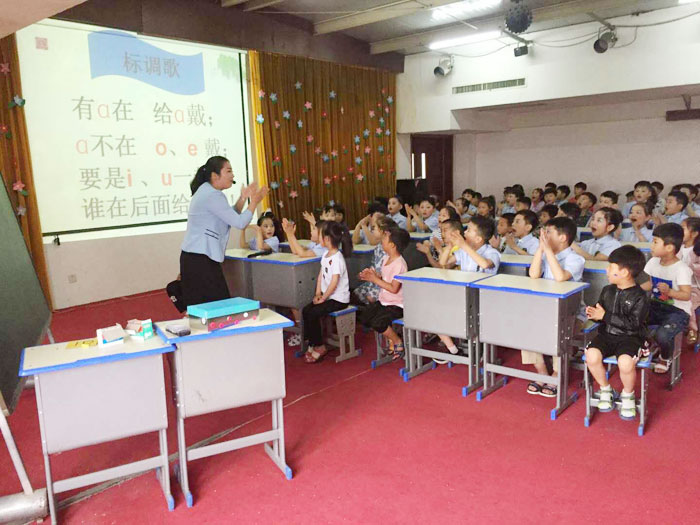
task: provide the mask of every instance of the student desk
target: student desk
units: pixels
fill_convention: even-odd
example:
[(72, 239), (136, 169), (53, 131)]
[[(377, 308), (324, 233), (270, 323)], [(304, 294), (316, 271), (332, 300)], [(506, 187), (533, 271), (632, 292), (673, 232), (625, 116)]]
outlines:
[[(164, 341), (176, 345), (176, 351), (170, 356), (174, 393), (177, 409), (177, 421), (179, 460), (175, 470), (189, 507), (193, 506), (193, 497), (189, 487), (187, 462), (254, 445), (263, 444), (266, 452), (288, 479), (292, 479), (292, 471), (285, 463), (283, 412), (282, 401), (286, 393), (282, 329), (294, 325), (291, 321), (269, 309), (261, 309), (257, 320), (243, 322), (235, 326), (211, 332), (195, 330), (188, 336), (178, 337), (166, 331), (167, 325), (176, 321), (156, 323), (156, 331)], [(185, 420), (191, 417), (269, 401), (272, 403), (272, 429), (261, 433), (186, 450)]]
[(425, 255), (416, 249), (416, 244), (430, 239), (432, 233), (418, 232), (410, 232), (410, 236), (411, 240), (402, 255), (407, 263), (408, 270), (413, 270), (429, 266)]
[[(291, 249), (290, 244), (289, 242), (281, 242), (279, 245), (280, 251), (284, 253), (291, 253)], [(302, 239), (298, 239), (298, 244), (299, 242), (300, 246), (306, 249), (312, 244), (311, 240)]]
[(346, 259), (346, 264), (348, 273), (350, 290), (356, 288), (362, 281), (359, 280), (358, 275), (361, 270), (372, 266), (373, 254), (376, 246), (368, 244), (357, 244), (353, 246), (353, 251), (352, 256)]
[(577, 230), (577, 242), (579, 242), (587, 240), (592, 238), (592, 233), (591, 228), (587, 227), (578, 227)]
[(644, 255), (647, 261), (651, 258), (651, 243), (647, 242), (622, 242), (623, 245), (630, 245), (635, 247), (639, 249)]
[[(409, 340), (405, 342), (407, 367), (403, 375), (405, 381), (435, 367), (434, 361), (423, 365), (423, 357), (446, 360), (453, 363), (468, 365), (468, 384), (462, 389), (465, 396), (481, 384), (478, 370), (481, 350), (478, 338), (478, 291), (473, 287), (474, 283), (487, 277), (485, 273), (467, 272), (426, 267), (408, 272), (396, 277), (401, 281), (404, 301), (404, 332)], [(467, 341), (466, 355), (435, 351), (422, 348), (422, 332), (442, 334)]]
[[(100, 348), (96, 346), (68, 348), (72, 343), (59, 343), (23, 349), (19, 376), (34, 376), (35, 387), (45, 468), (48, 498), (52, 523), (56, 524), (56, 503), (53, 495), (82, 487), (154, 469), (157, 473), (169, 510), (175, 508), (170, 488), (166, 426), (168, 426), (162, 354), (174, 351), (174, 347), (156, 336), (141, 342), (128, 338), (123, 344)], [(160, 455), (110, 468), (61, 480), (52, 480), (50, 455), (77, 448), (157, 431), (159, 435)]]
[(250, 261), (247, 257), (256, 251), (246, 249), (237, 248), (227, 250), (223, 264), (223, 271), (231, 296), (236, 297), (243, 297), (253, 299), (253, 294), (252, 277), (250, 267)]
[(608, 261), (603, 261), (587, 260), (584, 265), (583, 280), (591, 285), (584, 292), (584, 301), (586, 305), (593, 306), (596, 304), (600, 296), (600, 293), (605, 286), (609, 284), (606, 271), (609, 265)]
[(528, 276), (528, 271), (533, 259), (533, 255), (505, 254), (501, 254), (498, 274), (503, 274), (523, 276)]
[[(589, 283), (571, 282), (557, 282), (552, 280), (506, 275), (497, 275), (476, 282), (472, 285), (479, 290), (479, 338), (486, 346), (484, 353), (484, 388), (476, 393), (478, 401), (504, 385), (507, 379), (495, 383), (495, 373), (532, 381), (556, 385), (558, 390), (556, 407), (549, 414), (553, 420), (577, 398), (576, 392), (568, 396), (569, 357), (568, 348), (573, 335), (576, 314), (579, 309), (582, 293)], [(495, 364), (495, 345), (516, 349), (528, 350), (551, 356), (559, 361), (559, 375), (555, 378), (550, 376)]]

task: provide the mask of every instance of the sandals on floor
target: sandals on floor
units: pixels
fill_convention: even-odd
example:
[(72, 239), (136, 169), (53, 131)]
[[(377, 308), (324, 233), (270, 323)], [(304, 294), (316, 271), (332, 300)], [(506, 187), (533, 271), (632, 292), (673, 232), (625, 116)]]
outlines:
[(391, 356), (393, 362), (399, 359), (404, 357), (405, 353), (405, 348), (402, 342), (400, 344), (392, 346), (390, 345), (388, 350), (387, 355)]
[(553, 398), (557, 396), (557, 388), (556, 386), (548, 385), (543, 385), (540, 389), (539, 395), (540, 395), (544, 397)]
[(304, 356), (304, 359), (307, 364), (313, 364), (321, 362), (328, 352), (327, 350), (323, 354), (319, 352), (314, 349), (309, 349)]
[(526, 393), (534, 395), (538, 395), (541, 393), (542, 389), (542, 385), (541, 385), (536, 382), (530, 382), (527, 387)]

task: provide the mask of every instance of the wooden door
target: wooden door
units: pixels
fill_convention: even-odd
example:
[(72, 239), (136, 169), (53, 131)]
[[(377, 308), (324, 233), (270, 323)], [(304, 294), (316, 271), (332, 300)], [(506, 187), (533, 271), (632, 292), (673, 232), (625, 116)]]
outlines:
[(426, 179), (428, 193), (437, 196), (442, 204), (454, 198), (453, 194), (453, 135), (411, 135), (411, 149), (412, 171), (414, 179)]

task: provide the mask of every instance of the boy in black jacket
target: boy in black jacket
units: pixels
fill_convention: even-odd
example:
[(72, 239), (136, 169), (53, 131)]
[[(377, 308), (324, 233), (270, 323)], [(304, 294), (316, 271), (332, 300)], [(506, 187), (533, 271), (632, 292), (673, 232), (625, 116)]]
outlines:
[(596, 381), (600, 386), (598, 408), (602, 413), (612, 411), (616, 394), (607, 380), (603, 359), (612, 355), (616, 355), (623, 387), (620, 397), (620, 418), (630, 421), (636, 417), (636, 407), (634, 391), (636, 376), (636, 365), (646, 334), (646, 324), (649, 308), (649, 300), (647, 295), (634, 280), (645, 266), (645, 258), (641, 251), (628, 244), (615, 250), (610, 254), (607, 273), (610, 284), (603, 288), (598, 302), (595, 307), (587, 306), (586, 313), (588, 318), (601, 323), (597, 336), (591, 341), (586, 350), (587, 367)]

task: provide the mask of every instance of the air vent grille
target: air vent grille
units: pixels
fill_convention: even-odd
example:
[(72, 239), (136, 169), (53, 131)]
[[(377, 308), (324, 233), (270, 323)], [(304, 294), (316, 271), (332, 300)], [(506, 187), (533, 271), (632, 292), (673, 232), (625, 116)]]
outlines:
[(493, 82), (482, 83), (463, 86), (452, 87), (452, 93), (455, 94), (469, 93), (516, 87), (520, 87), (525, 86), (525, 78), (521, 78), (517, 79), (513, 79)]

